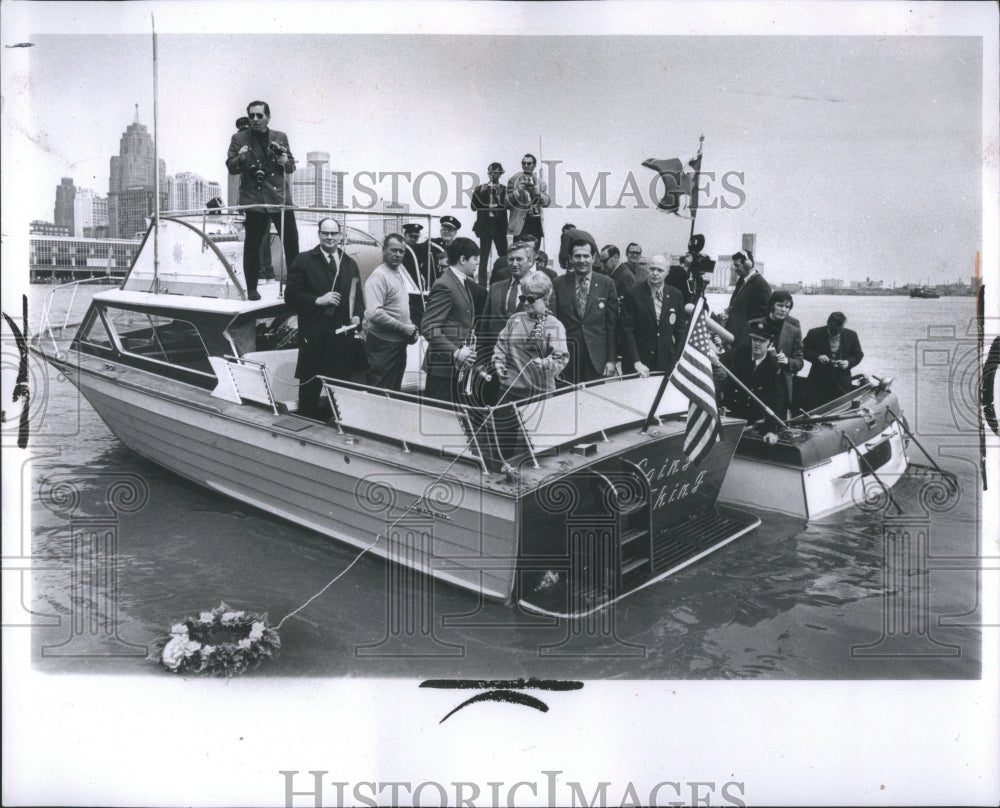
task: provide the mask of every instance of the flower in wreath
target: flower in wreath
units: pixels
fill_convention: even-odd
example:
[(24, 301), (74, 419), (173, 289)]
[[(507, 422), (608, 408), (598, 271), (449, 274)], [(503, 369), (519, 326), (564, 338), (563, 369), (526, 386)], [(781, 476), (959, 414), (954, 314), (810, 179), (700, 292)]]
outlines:
[(171, 626), (171, 635), (188, 635), (188, 626), (184, 623), (176, 623)]
[(202, 649), (201, 643), (192, 640), (185, 635), (178, 634), (173, 636), (163, 649), (162, 660), (164, 666), (171, 670), (176, 671), (197, 652)]
[(227, 626), (231, 626), (236, 624), (243, 620), (245, 616), (245, 611), (227, 611), (222, 614), (221, 621), (222, 625)]
[(213, 612), (209, 611), (210, 612), (201, 612), (199, 616), (199, 622), (207, 624), (214, 622), (215, 616)]

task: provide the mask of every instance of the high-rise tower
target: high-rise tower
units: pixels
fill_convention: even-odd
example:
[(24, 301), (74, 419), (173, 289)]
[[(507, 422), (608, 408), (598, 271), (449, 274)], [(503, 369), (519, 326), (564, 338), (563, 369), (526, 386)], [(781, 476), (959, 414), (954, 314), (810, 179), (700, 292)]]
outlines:
[[(138, 105), (136, 105), (136, 119), (127, 128), (120, 141), (120, 155), (111, 157), (108, 202), (109, 227), (111, 238), (134, 238), (136, 233), (143, 233), (146, 228), (146, 219), (154, 214), (155, 200), (154, 147), (152, 138), (146, 127), (138, 121)], [(159, 159), (160, 208), (165, 207), (166, 199), (165, 162)]]

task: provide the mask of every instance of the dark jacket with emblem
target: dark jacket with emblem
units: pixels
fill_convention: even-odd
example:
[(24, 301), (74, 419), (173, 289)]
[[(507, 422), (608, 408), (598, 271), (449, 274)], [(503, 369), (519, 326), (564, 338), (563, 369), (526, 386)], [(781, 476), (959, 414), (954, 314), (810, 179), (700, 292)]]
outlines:
[[(321, 249), (318, 245), (314, 249), (299, 254), (290, 266), (285, 298), (298, 313), (299, 327), (299, 352), (295, 375), (302, 382), (318, 374), (347, 380), (353, 373), (365, 369), (364, 348), (363, 342), (354, 336), (355, 332), (335, 334), (337, 328), (350, 324), (352, 314), (360, 318), (364, 313), (363, 289), (357, 263), (339, 248), (335, 254), (340, 260), (339, 273), (335, 261), (328, 264)], [(315, 300), (331, 290), (341, 293), (341, 300), (338, 306), (317, 306)], [(353, 309), (351, 294), (353, 288)]]
[(670, 371), (676, 363), (682, 348), (687, 320), (683, 306), (683, 299), (679, 290), (664, 284), (660, 318), (656, 317), (653, 291), (648, 283), (635, 284), (625, 292), (622, 307), (622, 347), (623, 371), (629, 373), (634, 372), (636, 362), (640, 362), (653, 371)]

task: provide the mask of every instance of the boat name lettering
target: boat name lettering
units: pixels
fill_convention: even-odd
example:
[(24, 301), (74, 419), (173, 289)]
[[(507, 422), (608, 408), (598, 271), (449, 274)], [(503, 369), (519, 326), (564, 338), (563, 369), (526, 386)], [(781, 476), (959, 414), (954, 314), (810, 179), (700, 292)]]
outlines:
[(685, 458), (684, 459), (676, 458), (664, 461), (662, 465), (657, 469), (646, 468), (650, 458), (642, 458), (636, 462), (636, 465), (645, 476), (650, 483), (669, 477), (677, 473), (683, 473), (690, 467), (691, 461)]
[(676, 483), (672, 485), (666, 485), (660, 488), (651, 488), (650, 495), (653, 511), (664, 507), (668, 504), (681, 500), (697, 492), (704, 480), (706, 472), (701, 470), (692, 482)]
[(435, 511), (430, 508), (414, 503), (409, 510), (415, 513), (421, 513), (439, 519), (452, 520), (452, 516), (441, 512)]

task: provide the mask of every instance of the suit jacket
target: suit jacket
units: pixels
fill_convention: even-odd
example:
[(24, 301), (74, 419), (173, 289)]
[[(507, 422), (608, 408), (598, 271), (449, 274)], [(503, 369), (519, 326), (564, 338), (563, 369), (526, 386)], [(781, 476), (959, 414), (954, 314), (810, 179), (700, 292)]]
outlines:
[(470, 208), (476, 212), (476, 221), (473, 226), (473, 231), (477, 236), (484, 238), (494, 233), (506, 234), (508, 226), (508, 215), (506, 206), (507, 194), (507, 188), (502, 184), (498, 183), (496, 190), (496, 198), (498, 207), (491, 207), (491, 194), (489, 182), (476, 187), (473, 193)]
[(689, 303), (693, 297), (690, 282), (690, 275), (684, 268), (678, 265), (673, 265), (669, 269), (665, 279), (665, 284), (675, 289), (680, 293), (685, 304)]
[(622, 344), (623, 369), (627, 372), (634, 372), (635, 362), (641, 362), (653, 371), (671, 371), (683, 347), (687, 318), (683, 306), (683, 298), (678, 290), (664, 285), (660, 317), (656, 318), (654, 299), (651, 287), (648, 283), (633, 285), (625, 293), (622, 305)]
[(475, 299), (471, 289), (456, 277), (453, 270), (447, 269), (435, 283), (428, 298), (420, 331), (429, 343), (424, 360), (424, 368), (428, 374), (438, 376), (451, 376), (455, 371), (454, 352), (468, 344), (475, 320)]
[(507, 232), (516, 236), (521, 233), (530, 208), (535, 206), (544, 207), (549, 206), (550, 202), (546, 183), (536, 178), (535, 190), (533, 194), (523, 189), (519, 191), (518, 187), (520, 178), (528, 176), (523, 171), (517, 173), (508, 181), (505, 203), (509, 211), (508, 225)]
[(592, 364), (598, 374), (602, 374), (607, 363), (617, 361), (617, 334), (618, 302), (614, 282), (608, 277), (592, 271), (586, 308), (582, 317), (577, 308), (575, 273), (570, 272), (558, 277), (553, 284), (555, 295), (555, 315), (565, 326), (571, 359), (571, 366), (575, 367), (575, 357), (580, 345), (585, 345)]
[(609, 277), (614, 281), (619, 298), (622, 298), (627, 290), (636, 284), (635, 276), (631, 269), (625, 263), (620, 263), (612, 272)]
[[(783, 352), (788, 359), (787, 369), (783, 371), (783, 375), (786, 387), (787, 401), (791, 402), (793, 395), (793, 378), (804, 366), (803, 344), (800, 324), (798, 320), (790, 316), (786, 316), (785, 322), (782, 328), (777, 345), (775, 346), (776, 352)], [(758, 318), (749, 322), (748, 326), (752, 323), (765, 320), (767, 318)]]
[[(787, 409), (787, 402), (779, 365), (773, 355), (768, 353), (759, 365), (755, 365), (752, 358), (750, 341), (744, 341), (728, 354), (722, 357), (722, 362), (762, 401), (773, 411), (781, 417)], [(766, 430), (778, 429), (779, 425), (765, 411), (761, 406), (731, 381), (726, 397), (731, 411), (736, 417), (744, 418), (752, 423), (764, 417)]]
[(745, 335), (747, 323), (752, 319), (758, 319), (768, 315), (768, 302), (771, 292), (771, 288), (767, 281), (757, 272), (750, 276), (736, 289), (731, 297), (726, 327), (738, 343)]
[[(291, 154), (286, 133), (268, 128), (267, 135), (268, 148), (262, 149), (253, 136), (252, 129), (233, 134), (227, 155), (226, 165), (230, 174), (240, 176), (238, 205), (269, 204), (275, 205), (292, 204), (291, 187), (285, 177), (295, 172), (295, 161)], [(282, 146), (290, 157), (283, 168), (269, 147), (273, 143)], [(246, 144), (251, 150), (243, 157), (239, 157), (239, 149)], [(259, 167), (264, 173), (263, 179), (259, 184), (254, 173)]]
[[(358, 266), (352, 258), (338, 249), (335, 254), (340, 258), (340, 271), (336, 272), (336, 262), (329, 267), (320, 246), (299, 254), (289, 268), (285, 299), (297, 310), (299, 321), (299, 352), (295, 376), (303, 381), (318, 373), (346, 379), (352, 372), (363, 369), (360, 342), (350, 333), (334, 335), (336, 329), (351, 322), (352, 311), (351, 290), (354, 286), (353, 315), (361, 318), (364, 313), (364, 297)], [(336, 307), (316, 306), (315, 299), (332, 290), (341, 293), (341, 303)]]
[[(851, 370), (862, 361), (863, 353), (857, 333), (852, 330), (843, 328), (840, 333), (840, 349), (835, 355), (831, 352), (829, 332), (826, 325), (809, 330), (803, 342), (804, 358), (810, 361), (811, 365), (807, 380), (808, 394), (813, 407), (838, 397), (851, 389)], [(837, 369), (828, 364), (824, 365), (819, 362), (820, 355), (825, 355), (833, 359), (842, 359), (848, 362), (848, 369)]]

